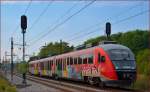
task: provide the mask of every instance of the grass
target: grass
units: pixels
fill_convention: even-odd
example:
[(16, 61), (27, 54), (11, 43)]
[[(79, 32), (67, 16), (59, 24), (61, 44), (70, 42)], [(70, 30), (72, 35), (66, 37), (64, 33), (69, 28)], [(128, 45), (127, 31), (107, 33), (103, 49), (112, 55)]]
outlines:
[(0, 92), (16, 92), (16, 87), (11, 85), (5, 78), (0, 75)]
[(150, 77), (145, 75), (138, 75), (137, 78), (136, 82), (132, 85), (132, 89), (133, 88), (137, 90), (140, 90), (146, 92), (150, 92)]

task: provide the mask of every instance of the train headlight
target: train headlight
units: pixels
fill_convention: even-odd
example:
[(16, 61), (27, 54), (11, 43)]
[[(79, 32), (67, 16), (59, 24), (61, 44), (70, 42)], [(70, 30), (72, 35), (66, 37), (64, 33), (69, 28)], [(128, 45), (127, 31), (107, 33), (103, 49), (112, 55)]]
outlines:
[(135, 67), (131, 67), (131, 69), (135, 69)]
[(119, 67), (117, 66), (114, 68), (119, 69)]

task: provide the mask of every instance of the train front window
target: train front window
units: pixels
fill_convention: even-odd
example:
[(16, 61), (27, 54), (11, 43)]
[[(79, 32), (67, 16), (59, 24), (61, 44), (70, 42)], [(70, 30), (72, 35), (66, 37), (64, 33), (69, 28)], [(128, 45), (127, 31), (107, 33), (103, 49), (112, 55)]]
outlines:
[(109, 50), (108, 52), (111, 59), (112, 60), (134, 60), (134, 58), (132, 54), (127, 50), (123, 49), (111, 49), (113, 50)]
[(111, 60), (116, 68), (117, 69), (135, 69), (136, 66), (134, 56), (132, 52), (130, 50), (126, 49), (111, 49), (113, 50), (109, 50), (108, 53)]

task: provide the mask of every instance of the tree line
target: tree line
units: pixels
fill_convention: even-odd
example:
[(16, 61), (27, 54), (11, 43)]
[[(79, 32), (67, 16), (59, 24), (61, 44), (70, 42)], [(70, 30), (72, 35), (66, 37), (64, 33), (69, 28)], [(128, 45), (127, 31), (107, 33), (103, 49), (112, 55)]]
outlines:
[[(141, 50), (148, 49), (149, 47), (149, 31), (147, 30), (142, 30), (136, 29), (138, 30), (133, 30), (126, 32), (125, 33), (121, 32), (114, 34), (111, 35), (109, 40), (115, 41), (119, 44), (120, 44), (124, 45), (128, 47), (133, 51), (136, 56), (137, 56), (138, 52), (143, 51)], [(74, 50), (74, 46), (69, 46), (69, 43), (68, 43), (64, 41), (60, 42), (51, 42), (41, 48), (39, 54), (38, 52), (38, 57), (43, 58), (50, 56), (56, 55), (72, 51)], [(100, 36), (93, 38), (89, 39), (83, 43), (84, 45), (92, 43), (93, 44), (97, 44), (98, 46), (98, 43), (102, 41), (107, 40), (106, 36)]]

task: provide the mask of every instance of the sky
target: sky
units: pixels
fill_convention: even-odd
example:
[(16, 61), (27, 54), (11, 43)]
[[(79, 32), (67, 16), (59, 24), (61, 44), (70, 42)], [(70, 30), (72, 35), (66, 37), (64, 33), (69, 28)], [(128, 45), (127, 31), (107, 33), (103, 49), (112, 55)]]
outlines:
[[(13, 37), (14, 43), (18, 44), (22, 44), (22, 35), (21, 31), (20, 22), (21, 15), (26, 15), (28, 20), (27, 21), (28, 23), (25, 35), (26, 45), (27, 43), (26, 50), (26, 55), (30, 56), (34, 53), (38, 53), (41, 47), (50, 42), (54, 42), (62, 40), (67, 42), (71, 45), (77, 46), (81, 44), (88, 39), (103, 35), (105, 35), (105, 26), (106, 22), (110, 22), (112, 25), (112, 34), (120, 32), (124, 32), (131, 31), (136, 29), (149, 30), (149, 17), (150, 13), (148, 0), (130, 1), (120, 1), (116, 0), (110, 1), (112, 0), (106, 1), (96, 1), (92, 2), (92, 0), (84, 1), (73, 0), (71, 1), (62, 1), (58, 0), (54, 1), (28, 1), (6, 1), (2, 0), (1, 3), (1, 23), (0, 21), (1, 27), (1, 60), (4, 56), (5, 51), (7, 51), (7, 54), (10, 55), (10, 38)], [(14, 49), (15, 59), (22, 59), (22, 47), (18, 46), (19, 45), (14, 45)], [(80, 9), (84, 7), (89, 4), (90, 5), (80, 11)]]

